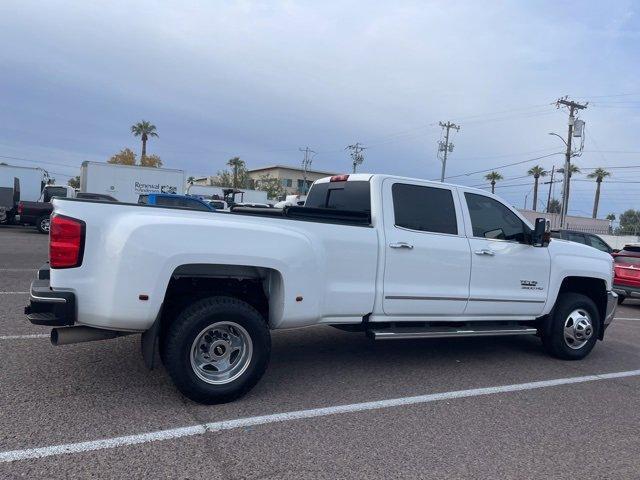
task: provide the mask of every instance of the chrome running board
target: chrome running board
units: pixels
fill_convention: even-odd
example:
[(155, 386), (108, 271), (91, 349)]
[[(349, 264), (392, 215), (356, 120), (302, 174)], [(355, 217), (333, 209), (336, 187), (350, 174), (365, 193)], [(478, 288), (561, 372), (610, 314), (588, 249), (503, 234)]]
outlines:
[(400, 339), (429, 338), (466, 337), (491, 336), (529, 335), (538, 333), (536, 328), (521, 326), (510, 326), (506, 327), (494, 326), (487, 327), (479, 326), (472, 327), (466, 326), (462, 327), (447, 327), (429, 326), (427, 327), (404, 327), (377, 329), (372, 329), (367, 332), (375, 340)]

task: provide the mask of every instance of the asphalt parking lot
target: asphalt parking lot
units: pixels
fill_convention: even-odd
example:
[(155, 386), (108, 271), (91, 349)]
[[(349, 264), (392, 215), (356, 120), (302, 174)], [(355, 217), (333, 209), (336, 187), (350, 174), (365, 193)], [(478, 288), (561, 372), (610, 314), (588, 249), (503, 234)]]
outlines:
[(588, 358), (580, 362), (564, 362), (546, 356), (537, 337), (519, 337), (371, 342), (359, 334), (322, 327), (273, 333), (272, 362), (264, 378), (248, 396), (231, 404), (202, 407), (180, 396), (162, 368), (148, 372), (142, 363), (138, 336), (54, 348), (48, 341), (48, 328), (29, 325), (22, 312), (31, 280), (47, 256), (47, 237), (30, 228), (0, 227), (0, 478), (321, 478), (639, 478), (640, 472), (640, 301), (631, 301), (619, 308), (616, 320)]

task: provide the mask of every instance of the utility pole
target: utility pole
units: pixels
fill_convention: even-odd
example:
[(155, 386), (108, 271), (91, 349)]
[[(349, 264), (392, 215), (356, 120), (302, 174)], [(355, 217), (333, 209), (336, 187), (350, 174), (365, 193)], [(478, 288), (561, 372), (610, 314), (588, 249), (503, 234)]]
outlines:
[(362, 152), (368, 147), (365, 147), (358, 142), (356, 143), (345, 147), (345, 150), (349, 150), (351, 151), (350, 155), (352, 159), (353, 173), (356, 173), (357, 166), (363, 163), (364, 159), (364, 155)]
[(302, 162), (303, 176), (303, 188), (301, 193), (306, 196), (307, 190), (307, 172), (309, 167), (312, 162), (312, 157), (317, 153), (311, 149), (307, 146), (303, 148), (301, 146), (298, 151), (304, 152), (304, 157)]
[(459, 131), (460, 127), (450, 121), (444, 123), (440, 121), (439, 124), (443, 129), (446, 129), (445, 137), (445, 141), (440, 140), (438, 143), (438, 153), (443, 152), (443, 158), (440, 159), (442, 164), (441, 177), (441, 182), (444, 182), (445, 176), (446, 165), (448, 153), (453, 151), (454, 145), (449, 143), (449, 134), (451, 129), (456, 129), (454, 130)]
[(557, 100), (556, 105), (559, 109), (563, 105), (569, 108), (568, 132), (567, 135), (564, 171), (563, 198), (561, 209), (560, 227), (564, 229), (568, 209), (569, 185), (571, 173), (570, 165), (572, 154), (572, 140), (575, 117), (574, 112), (587, 108), (588, 103), (582, 104), (569, 100), (566, 96)]
[(549, 213), (550, 207), (550, 202), (551, 198), (552, 188), (554, 181), (555, 165), (553, 165), (550, 177), (550, 181), (544, 183), (549, 183), (548, 199), (547, 203), (546, 212)]

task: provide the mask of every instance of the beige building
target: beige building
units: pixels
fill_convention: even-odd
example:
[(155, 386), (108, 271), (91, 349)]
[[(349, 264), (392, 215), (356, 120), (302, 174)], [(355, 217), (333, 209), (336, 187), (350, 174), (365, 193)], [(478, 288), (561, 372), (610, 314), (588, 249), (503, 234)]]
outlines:
[(315, 180), (329, 176), (336, 175), (336, 173), (310, 169), (306, 171), (307, 189), (304, 188), (304, 173), (301, 168), (283, 165), (272, 165), (266, 167), (248, 170), (248, 174), (252, 180), (259, 180), (263, 175), (268, 175), (272, 178), (278, 179), (285, 190), (287, 194), (295, 194), (306, 193), (309, 187)]

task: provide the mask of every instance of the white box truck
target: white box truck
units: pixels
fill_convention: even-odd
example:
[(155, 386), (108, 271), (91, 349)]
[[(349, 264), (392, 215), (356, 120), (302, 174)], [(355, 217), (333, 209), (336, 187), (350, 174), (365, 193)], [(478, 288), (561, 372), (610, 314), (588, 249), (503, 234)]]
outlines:
[(45, 171), (40, 168), (25, 167), (9, 165), (0, 165), (0, 183), (5, 186), (14, 184), (14, 178), (19, 179), (20, 193), (20, 200), (27, 201), (37, 201), (41, 198), (41, 193), (45, 185), (47, 180)]
[(87, 193), (107, 194), (115, 198), (120, 202), (137, 203), (139, 195), (153, 193), (165, 193), (184, 194), (185, 182), (185, 174), (183, 170), (123, 165), (84, 161), (81, 166), (80, 185), (80, 192)]

